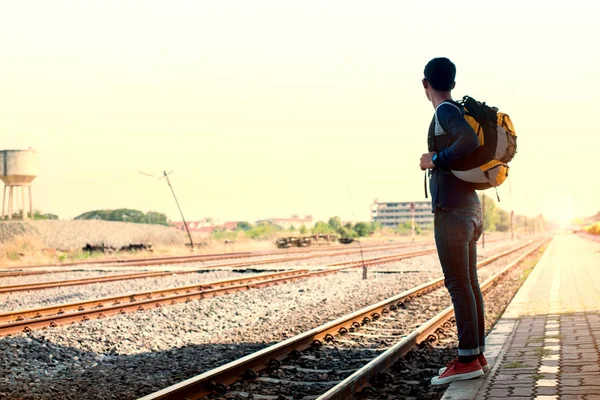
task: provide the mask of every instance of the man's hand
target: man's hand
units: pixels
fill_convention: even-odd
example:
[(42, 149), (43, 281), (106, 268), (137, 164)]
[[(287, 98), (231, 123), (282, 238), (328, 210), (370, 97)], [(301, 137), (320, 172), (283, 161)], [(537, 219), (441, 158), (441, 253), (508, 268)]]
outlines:
[(420, 165), (421, 170), (423, 170), (435, 168), (435, 166), (432, 160), (433, 155), (437, 153), (435, 152), (428, 152), (430, 153), (426, 153), (421, 156)]

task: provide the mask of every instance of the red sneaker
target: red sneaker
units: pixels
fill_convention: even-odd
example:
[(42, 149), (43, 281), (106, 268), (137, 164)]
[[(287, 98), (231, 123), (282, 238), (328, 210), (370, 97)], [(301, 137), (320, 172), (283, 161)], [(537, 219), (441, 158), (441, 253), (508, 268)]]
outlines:
[(482, 368), (483, 372), (486, 373), (490, 371), (490, 367), (485, 357), (482, 352), (482, 354), (480, 354), (477, 360)]
[[(490, 371), (490, 367), (484, 355), (482, 354), (480, 354), (477, 360), (481, 366), (482, 369), (484, 373), (486, 373)], [(441, 367), (439, 371), (439, 375), (442, 375), (446, 369), (448, 367)]]
[(478, 361), (478, 359), (466, 364), (459, 363), (457, 358), (449, 363), (445, 371), (438, 376), (431, 379), (431, 385), (439, 385), (449, 383), (458, 380), (464, 380), (476, 378), (484, 375), (482, 368)]

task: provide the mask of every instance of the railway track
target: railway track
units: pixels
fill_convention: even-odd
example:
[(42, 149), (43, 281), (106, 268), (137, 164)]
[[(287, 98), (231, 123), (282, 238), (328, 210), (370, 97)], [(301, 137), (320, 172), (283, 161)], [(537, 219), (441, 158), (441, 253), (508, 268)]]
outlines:
[[(285, 283), (301, 279), (306, 279), (336, 273), (347, 269), (388, 263), (423, 254), (421, 251), (412, 253), (387, 256), (369, 259), (332, 264), (326, 269), (311, 271), (304, 269), (256, 275), (208, 283), (181, 286), (127, 294), (117, 296), (102, 298), (18, 311), (0, 313), (0, 336), (12, 334), (90, 320), (105, 318), (113, 315), (146, 310), (153, 308), (212, 297)], [(520, 250), (531, 243), (525, 243), (481, 262), (480, 264), (484, 265), (506, 255)]]
[[(443, 285), (443, 278), (439, 278), (335, 320), (304, 333), (147, 396), (139, 400), (177, 399), (224, 398), (247, 398), (250, 393), (264, 399), (294, 399), (298, 398), (341, 399), (351, 398), (358, 391), (373, 381), (385, 379), (381, 372), (409, 350), (418, 344), (436, 340), (435, 331), (452, 318), (454, 310), (450, 307), (423, 323), (411, 332), (403, 323), (402, 312), (412, 300), (432, 295)], [(531, 249), (486, 281), (481, 287), (485, 292), (522, 261), (547, 242), (534, 243)], [(482, 267), (517, 250), (513, 249), (479, 262), (478, 267)], [(246, 392), (241, 391), (228, 393), (230, 385), (236, 382), (243, 388), (252, 388)], [(276, 377), (258, 375), (264, 369), (271, 371), (280, 371)], [(337, 365), (332, 369), (330, 360), (343, 358), (345, 366)], [(301, 354), (306, 350), (315, 352), (314, 356)], [(347, 357), (352, 352), (355, 357)]]
[[(87, 260), (75, 262), (64, 263), (45, 265), (33, 265), (7, 266), (1, 267), (0, 278), (5, 277), (11, 277), (81, 271), (81, 267), (88, 265), (102, 265), (106, 267), (127, 267), (165, 265), (198, 262), (216, 261), (220, 260), (283, 255), (307, 253), (332, 252), (354, 248), (357, 253), (384, 250), (398, 249), (418, 246), (433, 245), (434, 241), (418, 241), (409, 243), (395, 243), (368, 245), (360, 247), (349, 245), (332, 246), (319, 248), (311, 247), (304, 248), (269, 251), (228, 253), (222, 253), (202, 255), (177, 256), (139, 258), (106, 259), (100, 260)], [(46, 270), (26, 271), (24, 270), (44, 267), (62, 268), (57, 270)], [(63, 267), (80, 267), (75, 269), (63, 269)], [(503, 239), (496, 239), (488, 242), (495, 242)]]
[[(122, 266), (149, 266), (175, 264), (208, 261), (215, 261), (227, 259), (233, 259), (294, 254), (346, 250), (349, 248), (355, 248), (360, 252), (360, 247), (353, 245), (338, 245), (340, 246), (319, 247), (311, 247), (292, 249), (284, 249), (269, 251), (245, 252), (219, 253), (211, 254), (180, 256), (148, 257), (146, 258), (117, 258), (93, 260), (85, 260), (74, 262), (50, 264), (46, 265), (32, 265), (6, 266), (2, 267), (4, 273), (10, 273), (10, 271), (20, 270), (45, 267), (69, 267), (91, 265)], [(418, 241), (420, 242), (378, 244), (362, 246), (362, 251), (378, 249), (403, 248), (429, 244), (433, 244), (433, 241)], [(59, 270), (63, 272), (66, 270)]]
[[(214, 282), (161, 289), (77, 302), (60, 304), (53, 306), (4, 313), (0, 313), (0, 336), (68, 324), (75, 322), (82, 322), (95, 318), (105, 318), (112, 315), (121, 314), (134, 311), (141, 311), (153, 308), (212, 297), (285, 283), (296, 280), (322, 276), (339, 272), (343, 270), (365, 266), (371, 266), (393, 262), (408, 258), (430, 253), (429, 249), (427, 252), (416, 252), (333, 264), (326, 269), (311, 271), (304, 269), (257, 275)], [(522, 245), (512, 252), (526, 245)]]
[[(354, 250), (338, 253), (328, 253), (325, 255), (312, 255), (273, 259), (210, 265), (198, 269), (173, 271), (148, 271), (97, 277), (64, 280), (12, 285), (0, 286), (0, 294), (36, 290), (41, 290), (50, 288), (72, 286), (117, 281), (139, 279), (152, 278), (175, 275), (189, 274), (202, 272), (210, 269), (227, 268), (243, 268), (253, 266), (305, 260), (315, 258), (358, 254), (361, 250)], [(393, 255), (367, 260), (371, 265), (376, 265), (379, 260), (389, 262), (430, 254), (436, 251), (435, 248)], [(329, 266), (334, 267), (353, 264), (361, 261), (352, 261), (340, 263), (330, 264)], [(362, 253), (369, 252), (379, 251), (379, 249), (362, 250)]]

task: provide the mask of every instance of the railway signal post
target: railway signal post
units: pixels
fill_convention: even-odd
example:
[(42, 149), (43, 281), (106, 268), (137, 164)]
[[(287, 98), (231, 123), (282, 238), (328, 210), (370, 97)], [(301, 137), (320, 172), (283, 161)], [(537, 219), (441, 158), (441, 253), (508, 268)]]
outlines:
[(412, 224), (411, 228), (412, 240), (414, 243), (415, 239), (415, 204), (413, 203), (410, 204), (411, 214)]

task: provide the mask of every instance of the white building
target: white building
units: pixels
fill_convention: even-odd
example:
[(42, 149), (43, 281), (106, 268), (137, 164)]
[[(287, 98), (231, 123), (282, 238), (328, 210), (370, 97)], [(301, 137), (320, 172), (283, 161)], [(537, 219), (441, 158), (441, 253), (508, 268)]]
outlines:
[(280, 226), (284, 229), (290, 229), (291, 226), (293, 226), (297, 229), (303, 225), (307, 228), (311, 228), (314, 224), (313, 218), (311, 215), (307, 215), (303, 218), (299, 217), (299, 216), (295, 214), (288, 218), (272, 218), (264, 219), (256, 221), (256, 224), (265, 223), (269, 223)]
[(379, 202), (375, 200), (371, 207), (372, 221), (380, 223), (384, 227), (395, 228), (400, 224), (412, 220), (413, 207), (414, 213), (415, 223), (422, 227), (432, 225), (434, 216), (431, 210), (431, 201), (383, 202)]

